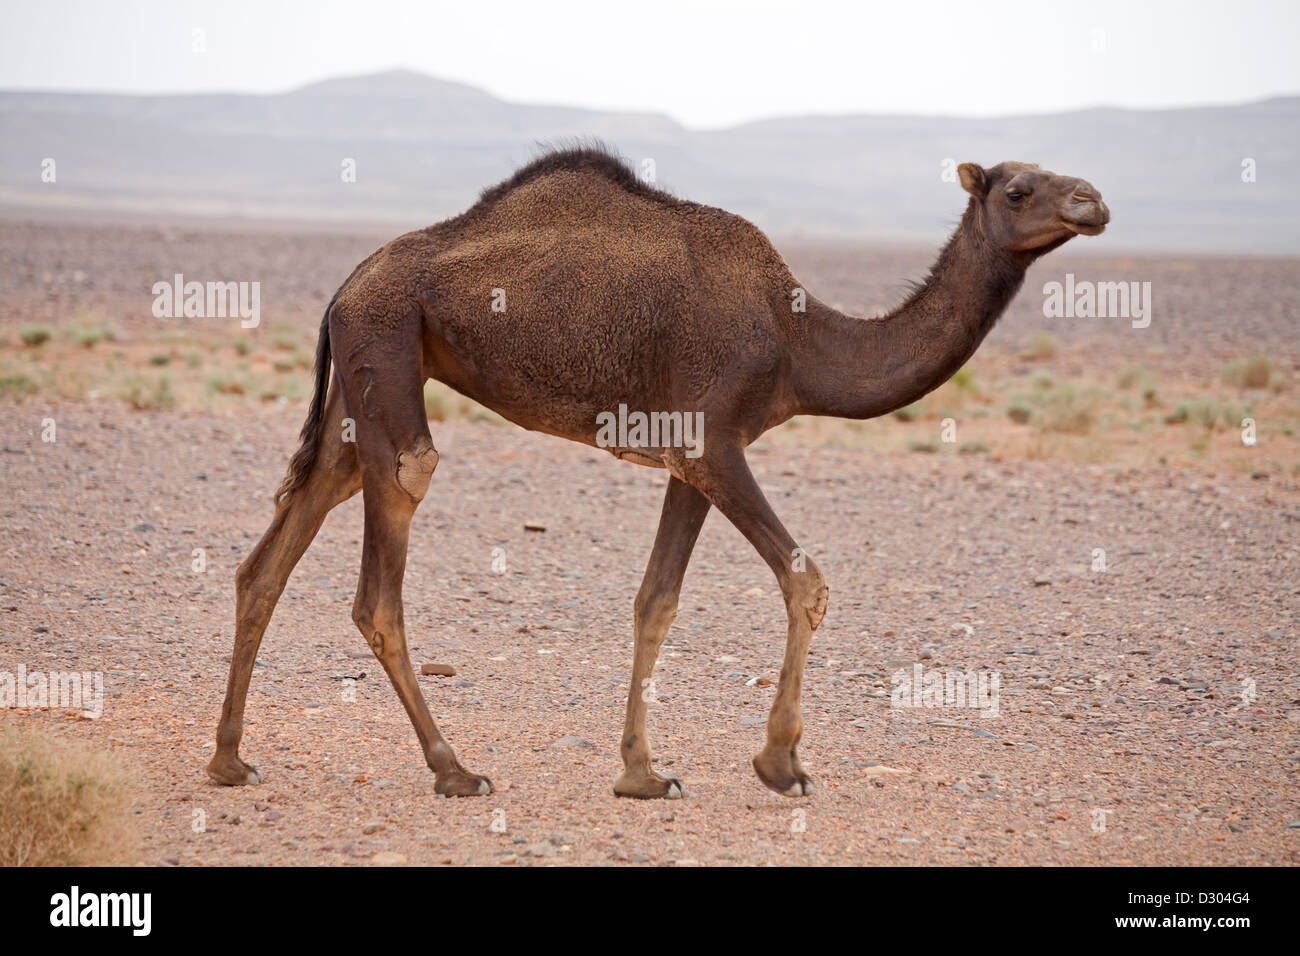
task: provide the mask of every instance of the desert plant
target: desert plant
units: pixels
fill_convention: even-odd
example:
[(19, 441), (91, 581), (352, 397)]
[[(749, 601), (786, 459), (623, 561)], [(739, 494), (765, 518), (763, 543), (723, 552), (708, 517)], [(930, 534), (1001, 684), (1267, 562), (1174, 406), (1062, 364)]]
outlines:
[(1222, 376), (1224, 383), (1237, 388), (1250, 389), (1264, 389), (1268, 387), (1274, 371), (1271, 360), (1266, 355), (1255, 355), (1229, 362), (1223, 367)]
[(921, 402), (917, 401), (907, 406), (897, 409), (891, 414), (900, 421), (909, 422), (914, 420), (919, 416), (921, 409)]
[(1059, 349), (1057, 339), (1049, 333), (1039, 332), (1030, 339), (1022, 353), (1022, 357), (1029, 360), (1046, 360), (1055, 357)]
[(168, 410), (174, 408), (176, 403), (175, 395), (171, 392), (171, 380), (166, 374), (152, 380), (132, 376), (124, 383), (122, 397), (132, 407), (138, 410)]
[(38, 391), (38, 386), (29, 376), (19, 373), (14, 374), (0, 375), (0, 397), (11, 395), (21, 396), (33, 394)]
[(105, 752), (61, 739), (42, 729), (19, 729), (7, 724), (0, 731), (0, 866), (78, 866), (135, 863), (135, 835), (129, 814), (131, 794), (127, 775), (116, 759)]
[(1078, 435), (1087, 434), (1094, 426), (1096, 419), (1096, 402), (1094, 396), (1078, 392), (1069, 385), (1046, 391), (1039, 396), (1037, 421), (1042, 430)]
[(78, 344), (86, 348), (92, 348), (101, 342), (112, 339), (112, 334), (102, 326), (92, 326), (75, 330), (74, 337)]
[(972, 394), (978, 391), (974, 375), (968, 364), (960, 368), (952, 377), (951, 382), (959, 392)]
[(1223, 426), (1231, 428), (1239, 427), (1241, 420), (1251, 414), (1250, 406), (1239, 406), (1229, 402), (1222, 402), (1208, 398), (1200, 398), (1179, 403), (1163, 420), (1168, 424), (1188, 424), (1199, 426), (1208, 431)]
[(42, 326), (28, 326), (21, 329), (20, 334), (21, 341), (26, 345), (30, 347), (36, 347), (48, 341), (52, 338), (52, 332), (48, 327)]

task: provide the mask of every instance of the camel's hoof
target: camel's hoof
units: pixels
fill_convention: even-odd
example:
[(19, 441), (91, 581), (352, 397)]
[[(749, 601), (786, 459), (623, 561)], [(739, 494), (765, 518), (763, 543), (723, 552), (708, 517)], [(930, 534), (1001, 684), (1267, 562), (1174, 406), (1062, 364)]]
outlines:
[(489, 779), (484, 776), (475, 775), (460, 771), (454, 771), (450, 773), (437, 776), (434, 791), (447, 797), (478, 796), (491, 794), (494, 788)]
[(614, 792), (617, 796), (638, 799), (682, 799), (685, 789), (677, 778), (667, 778), (655, 773), (635, 772), (625, 770), (614, 785)]
[(764, 785), (775, 792), (788, 797), (811, 796), (815, 788), (812, 779), (795, 768), (790, 760), (774, 760), (761, 754), (754, 758), (753, 765), (755, 772)]
[(233, 760), (225, 760), (214, 756), (213, 760), (208, 765), (205, 772), (218, 784), (230, 786), (255, 785), (261, 783), (261, 776), (255, 767), (247, 764), (236, 756)]

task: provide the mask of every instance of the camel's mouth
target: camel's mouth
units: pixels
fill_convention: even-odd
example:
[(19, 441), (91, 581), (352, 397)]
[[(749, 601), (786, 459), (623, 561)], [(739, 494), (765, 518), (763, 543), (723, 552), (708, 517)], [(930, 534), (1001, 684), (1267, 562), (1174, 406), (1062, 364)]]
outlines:
[(1070, 200), (1060, 217), (1062, 224), (1075, 233), (1088, 236), (1095, 236), (1103, 233), (1110, 219), (1108, 207), (1095, 193), (1089, 194), (1076, 193)]

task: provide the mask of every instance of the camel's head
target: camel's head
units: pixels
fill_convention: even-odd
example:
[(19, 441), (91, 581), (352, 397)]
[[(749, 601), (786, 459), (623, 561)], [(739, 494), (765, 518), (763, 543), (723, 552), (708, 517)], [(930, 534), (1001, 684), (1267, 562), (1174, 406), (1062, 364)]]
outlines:
[(1077, 234), (1093, 236), (1101, 234), (1109, 220), (1109, 211), (1098, 190), (1085, 180), (1056, 174), (1032, 164), (1005, 162), (988, 169), (973, 163), (963, 163), (957, 168), (961, 184), (980, 207), (984, 226), (993, 241), (1007, 249), (1020, 252), (1045, 251), (1060, 245)]

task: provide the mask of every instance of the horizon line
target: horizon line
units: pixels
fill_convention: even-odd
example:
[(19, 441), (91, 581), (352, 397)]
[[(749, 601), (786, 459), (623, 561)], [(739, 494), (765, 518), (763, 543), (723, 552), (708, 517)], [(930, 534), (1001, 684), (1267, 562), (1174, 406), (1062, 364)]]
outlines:
[(481, 93), (497, 102), (515, 106), (572, 109), (593, 113), (660, 116), (686, 130), (700, 132), (727, 130), (754, 124), (795, 120), (917, 117), (925, 119), (978, 120), (1019, 119), (1103, 111), (1135, 113), (1153, 113), (1211, 109), (1229, 109), (1260, 105), (1280, 100), (1300, 99), (1300, 91), (1275, 93), (1251, 99), (1226, 102), (1204, 102), (1159, 106), (1129, 106), (1101, 103), (1050, 110), (992, 113), (955, 113), (912, 111), (880, 111), (779, 113), (715, 125), (694, 125), (684, 122), (668, 111), (626, 107), (602, 107), (550, 101), (515, 100), (500, 96), (487, 88), (405, 67), (392, 68), (367, 72), (331, 75), (275, 90), (201, 89), (145, 92), (119, 89), (72, 87), (0, 87), (0, 95), (31, 94), (150, 98), (212, 97), (233, 96), (264, 98), (292, 95), (326, 83), (404, 74)]

